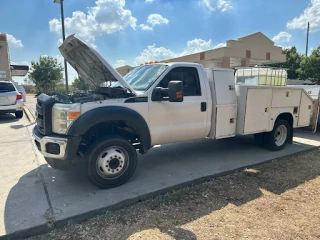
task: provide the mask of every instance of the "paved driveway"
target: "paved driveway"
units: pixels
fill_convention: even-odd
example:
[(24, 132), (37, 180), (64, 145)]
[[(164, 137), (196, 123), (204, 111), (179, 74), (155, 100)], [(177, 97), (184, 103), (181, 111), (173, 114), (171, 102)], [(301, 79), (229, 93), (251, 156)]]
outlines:
[(320, 145), (320, 134), (314, 135), (307, 131), (299, 131), (295, 133), (294, 144), (288, 146), (285, 150), (278, 152), (272, 152), (256, 147), (251, 136), (220, 140), (221, 141), (205, 139), (157, 147), (153, 149), (146, 155), (140, 156), (137, 169), (132, 178), (125, 184), (114, 189), (102, 190), (90, 184), (85, 175), (84, 161), (80, 158), (78, 166), (70, 171), (61, 171), (50, 168), (32, 146), (30, 133), (32, 126), (24, 119), (20, 122), (16, 122), (14, 118), (7, 118), (0, 126), (0, 139), (5, 138), (0, 145), (3, 152), (0, 159), (1, 168), (0, 177), (0, 186), (5, 186), (1, 191), (1, 201), (0, 222), (0, 236), (20, 231), (21, 236), (43, 231), (54, 225), (59, 226), (65, 224), (70, 220), (79, 221), (108, 210), (122, 207), (170, 190), (179, 188), (192, 183), (201, 182), (214, 176), (227, 173), (246, 166), (260, 163), (309, 149)]

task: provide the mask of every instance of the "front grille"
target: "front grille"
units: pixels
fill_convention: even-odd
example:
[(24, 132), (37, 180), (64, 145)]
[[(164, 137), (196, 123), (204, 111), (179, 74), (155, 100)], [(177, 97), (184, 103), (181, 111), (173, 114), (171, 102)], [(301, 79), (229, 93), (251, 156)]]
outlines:
[(38, 129), (39, 132), (44, 135), (48, 135), (52, 133), (52, 108), (54, 104), (55, 103), (56, 103), (55, 99), (45, 94), (41, 94), (37, 99), (36, 112), (37, 110), (37, 117), (36, 121)]

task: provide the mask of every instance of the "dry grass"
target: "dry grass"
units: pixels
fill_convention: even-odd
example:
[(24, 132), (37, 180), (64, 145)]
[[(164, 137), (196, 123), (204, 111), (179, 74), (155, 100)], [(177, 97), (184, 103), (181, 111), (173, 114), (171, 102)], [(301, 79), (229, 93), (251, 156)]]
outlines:
[(96, 217), (81, 224), (70, 225), (61, 229), (57, 229), (47, 234), (31, 238), (35, 240), (50, 239), (166, 239), (320, 239), (320, 149), (300, 154), (275, 162), (212, 180), (203, 184), (179, 190), (135, 205), (115, 212), (108, 212), (104, 215)]

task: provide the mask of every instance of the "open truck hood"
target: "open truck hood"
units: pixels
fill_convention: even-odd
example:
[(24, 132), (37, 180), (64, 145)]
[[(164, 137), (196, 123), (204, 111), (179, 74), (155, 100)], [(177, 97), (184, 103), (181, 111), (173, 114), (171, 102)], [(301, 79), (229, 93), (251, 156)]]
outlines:
[(109, 82), (114, 82), (118, 81), (122, 86), (130, 90), (134, 94), (136, 94), (134, 90), (110, 64), (97, 52), (91, 47), (86, 44), (85, 42), (78, 38), (74, 34), (67, 37), (63, 43), (59, 48), (60, 52), (65, 59), (77, 72), (81, 78), (82, 78), (92, 86), (97, 87), (101, 87), (103, 83)]

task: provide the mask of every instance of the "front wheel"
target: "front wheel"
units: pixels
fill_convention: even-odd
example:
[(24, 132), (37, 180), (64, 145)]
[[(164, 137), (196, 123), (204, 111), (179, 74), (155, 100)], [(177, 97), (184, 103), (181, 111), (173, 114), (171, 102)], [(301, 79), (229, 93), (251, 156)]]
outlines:
[(273, 130), (265, 135), (264, 140), (265, 147), (273, 151), (278, 151), (284, 149), (288, 141), (290, 133), (290, 127), (289, 123), (285, 120), (282, 120), (282, 119), (275, 122)]
[(137, 155), (136, 151), (133, 147), (129, 141), (119, 136), (115, 136), (111, 137), (102, 138), (93, 143), (86, 153), (87, 165), (87, 174), (90, 181), (95, 185), (101, 188), (111, 188), (119, 186), (123, 184), (131, 177), (135, 170), (137, 163)]

